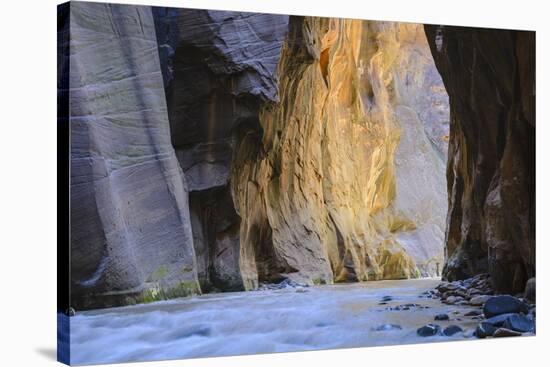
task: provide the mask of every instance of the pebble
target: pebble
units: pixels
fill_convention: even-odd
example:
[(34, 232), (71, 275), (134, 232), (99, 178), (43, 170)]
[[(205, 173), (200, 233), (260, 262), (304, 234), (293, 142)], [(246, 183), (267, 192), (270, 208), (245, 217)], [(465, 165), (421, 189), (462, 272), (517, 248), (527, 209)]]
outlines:
[(446, 314), (437, 314), (434, 318), (435, 321), (440, 321), (449, 320), (449, 316)]

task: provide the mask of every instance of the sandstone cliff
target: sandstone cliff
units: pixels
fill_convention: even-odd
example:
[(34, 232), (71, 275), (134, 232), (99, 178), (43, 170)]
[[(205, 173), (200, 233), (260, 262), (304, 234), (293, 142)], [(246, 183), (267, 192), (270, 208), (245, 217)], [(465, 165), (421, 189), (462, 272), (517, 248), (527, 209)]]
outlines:
[(71, 137), (71, 234), (71, 302), (75, 308), (102, 307), (164, 297), (185, 295), (199, 291), (191, 228), (187, 185), (172, 147), (153, 19), (150, 7), (129, 6), (75, 2), (70, 4), (70, 67), (68, 71)]
[(421, 25), (262, 14), (81, 3), (71, 3), (70, 17), (71, 189), (72, 300), (76, 308), (102, 307), (210, 291), (254, 289), (262, 282), (277, 282), (284, 278), (311, 284), (415, 277), (436, 274), (443, 261), (444, 219), (447, 210), (444, 173), (448, 128), (448, 105), (445, 90), (435, 66)]
[(521, 293), (528, 278), (535, 276), (535, 32), (530, 32), (426, 25), (425, 29), (435, 62), (440, 72), (450, 99), (451, 125), (447, 173), (449, 208), (447, 219), (446, 242), (447, 261), (443, 275), (451, 280), (464, 278), (480, 272), (490, 271), (496, 291)]
[(427, 138), (420, 116), (428, 106), (419, 93), (432, 93), (433, 88), (444, 94), (440, 79), (438, 85), (425, 82), (436, 73), (421, 26), (347, 20), (291, 17), (289, 34), (282, 51), (278, 69), (280, 102), (266, 104), (259, 115), (263, 134), (248, 133), (238, 142), (234, 155), (231, 182), (237, 210), (241, 217), (241, 271), (246, 288), (254, 288), (258, 282), (285, 277), (308, 283), (406, 278), (429, 274), (435, 275), (437, 263), (442, 263), (443, 219), (445, 213), (444, 162)]

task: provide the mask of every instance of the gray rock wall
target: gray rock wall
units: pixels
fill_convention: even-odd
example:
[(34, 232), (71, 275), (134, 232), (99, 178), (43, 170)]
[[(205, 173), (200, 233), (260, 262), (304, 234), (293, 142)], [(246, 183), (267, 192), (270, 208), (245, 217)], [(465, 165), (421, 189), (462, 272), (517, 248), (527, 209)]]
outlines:
[(241, 219), (236, 210), (230, 190), (230, 172), (235, 144), (242, 134), (261, 134), (259, 119), (261, 103), (277, 101), (277, 86), (276, 69), (287, 30), (288, 17), (278, 15), (191, 9), (153, 8), (165, 83), (167, 102), (172, 134), (172, 139), (178, 159), (189, 183), (194, 240), (200, 283), (204, 290), (229, 290), (244, 289), (241, 277), (239, 231)]
[(83, 308), (123, 304), (175, 295), (184, 295), (199, 291), (190, 219), (187, 184), (171, 144), (168, 118), (153, 19), (150, 7), (73, 2), (70, 6), (70, 73), (71, 175), (71, 278), (72, 301), (75, 308)]

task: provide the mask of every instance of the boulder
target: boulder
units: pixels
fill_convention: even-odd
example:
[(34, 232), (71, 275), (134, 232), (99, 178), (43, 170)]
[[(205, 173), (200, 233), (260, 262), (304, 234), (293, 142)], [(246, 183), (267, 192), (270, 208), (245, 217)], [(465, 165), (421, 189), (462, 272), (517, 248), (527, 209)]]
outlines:
[(514, 314), (508, 316), (502, 325), (506, 328), (519, 332), (530, 332), (534, 330), (535, 326), (535, 322), (530, 318), (526, 316), (519, 314)]
[(509, 313), (528, 313), (529, 309), (528, 305), (517, 298), (507, 295), (503, 295), (499, 296), (495, 296), (490, 298), (484, 303), (483, 310), (484, 315), (488, 318), (499, 315)]

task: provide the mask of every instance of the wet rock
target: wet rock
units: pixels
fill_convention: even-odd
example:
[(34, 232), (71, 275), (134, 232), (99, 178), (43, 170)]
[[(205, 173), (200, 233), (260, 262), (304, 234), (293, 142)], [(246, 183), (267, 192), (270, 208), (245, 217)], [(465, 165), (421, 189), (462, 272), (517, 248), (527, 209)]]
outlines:
[(470, 317), (474, 316), (478, 316), (482, 314), (483, 313), (479, 310), (474, 310), (470, 311), (464, 314), (464, 316)]
[(446, 314), (439, 314), (434, 317), (434, 320), (439, 321), (449, 320), (449, 316)]
[(535, 277), (533, 277), (528, 280), (526, 284), (524, 294), (524, 298), (528, 301), (532, 303), (536, 303), (536, 281)]
[(464, 330), (460, 327), (456, 325), (450, 325), (443, 330), (443, 334), (446, 336), (452, 336), (458, 333), (464, 332), (462, 331)]
[(444, 302), (448, 304), (453, 304), (457, 303), (457, 302), (462, 300), (462, 298), (458, 296), (453, 296), (455, 295), (451, 296), (450, 296), (445, 299)]
[(478, 338), (485, 338), (493, 335), (497, 328), (491, 324), (486, 322), (481, 322), (477, 327), (474, 333), (474, 335)]
[(438, 334), (441, 332), (441, 328), (439, 325), (435, 324), (428, 324), (426, 325), (421, 327), (417, 329), (417, 335), (423, 337), (433, 336)]
[(530, 318), (526, 316), (519, 314), (514, 314), (507, 317), (502, 325), (506, 328), (519, 332), (529, 332), (534, 330), (535, 325), (534, 321)]
[(488, 318), (484, 321), (496, 327), (504, 327), (504, 325), (507, 319), (511, 316), (515, 315), (517, 314), (510, 313), (506, 314), (503, 314), (491, 317), (492, 318)]
[(389, 331), (396, 330), (400, 330), (403, 328), (399, 325), (395, 324), (384, 324), (371, 329), (374, 331)]
[(513, 296), (505, 295), (495, 296), (488, 299), (485, 303), (483, 307), (483, 311), (484, 315), (488, 318), (499, 315), (509, 313), (528, 313), (529, 309), (528, 305)]
[(381, 300), (381, 302), (388, 302), (393, 300), (393, 297), (391, 296), (384, 296)]
[(484, 304), (488, 299), (492, 297), (493, 296), (487, 295), (480, 295), (478, 296), (472, 297), (469, 302), (471, 305), (476, 306), (480, 306)]
[(514, 331), (507, 328), (499, 328), (494, 332), (493, 337), (497, 338), (498, 337), (505, 337), (520, 336), (522, 335), (521, 332)]

